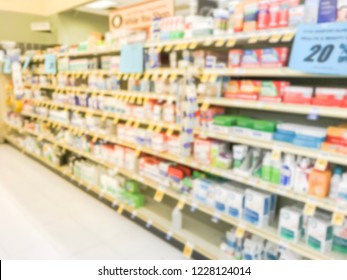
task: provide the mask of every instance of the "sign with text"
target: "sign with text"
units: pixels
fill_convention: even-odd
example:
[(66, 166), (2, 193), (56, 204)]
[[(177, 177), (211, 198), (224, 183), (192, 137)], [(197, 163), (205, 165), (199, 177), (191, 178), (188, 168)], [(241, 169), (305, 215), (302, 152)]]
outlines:
[(315, 24), (299, 25), (292, 50), (289, 66), (292, 69), (309, 73), (320, 74), (343, 75), (347, 75), (347, 23), (331, 23), (327, 24)]
[(109, 20), (109, 24), (111, 32), (112, 31), (120, 29), (125, 29), (140, 30), (150, 28), (153, 18), (160, 18), (169, 17), (174, 15), (174, 0), (148, 0), (150, 1), (145, 1), (132, 5), (117, 9), (110, 13)]

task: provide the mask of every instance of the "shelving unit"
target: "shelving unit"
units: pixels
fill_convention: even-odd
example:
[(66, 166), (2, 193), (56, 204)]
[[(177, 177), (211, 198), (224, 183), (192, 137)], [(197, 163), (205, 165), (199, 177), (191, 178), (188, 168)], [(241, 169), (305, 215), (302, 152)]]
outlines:
[[(21, 134), (30, 135), (87, 159), (126, 177), (137, 181), (149, 187), (154, 192), (161, 192), (174, 201), (178, 208), (188, 206), (208, 216), (215, 221), (220, 221), (236, 228), (241, 229), (279, 245), (309, 259), (347, 259), (346, 256), (331, 252), (326, 254), (309, 248), (304, 242), (290, 243), (280, 238), (275, 227), (260, 228), (246, 222), (221, 213), (211, 207), (202, 204), (173, 190), (171, 182), (159, 181), (138, 175), (136, 171), (124, 169), (84, 151), (57, 140), (51, 134), (42, 134), (26, 128), (14, 126), (8, 123), (7, 128)], [(274, 194), (300, 203), (313, 205), (322, 210), (347, 216), (347, 206), (329, 198), (320, 199), (306, 194), (301, 194), (255, 177), (232, 170), (219, 169), (198, 161), (189, 156), (185, 157), (167, 153), (158, 152), (150, 148), (120, 140), (115, 136), (76, 127), (68, 123), (59, 122), (33, 113), (21, 112), (23, 117), (45, 123), (52, 127), (67, 130), (76, 135), (85, 135), (134, 150), (138, 157), (142, 154), (149, 155), (214, 175), (243, 185)], [(67, 169), (56, 166), (43, 158), (29, 153), (28, 154), (84, 188), (114, 206), (118, 203), (117, 210), (120, 214), (125, 211), (153, 227), (179, 241), (181, 245), (192, 244), (197, 253), (211, 259), (229, 259), (219, 248), (224, 235), (219, 231), (206, 225), (197, 219), (188, 218), (185, 228), (176, 232), (171, 232), (171, 208), (163, 203), (159, 203), (151, 197), (146, 197), (147, 203), (144, 207), (136, 210), (127, 205), (120, 204), (111, 197), (104, 196), (97, 186), (92, 186), (76, 177)], [(303, 73), (286, 68), (198, 68), (194, 67), (174, 68), (148, 69), (140, 74), (125, 74), (118, 71), (97, 69), (80, 71), (65, 71), (60, 74), (86, 78), (91, 75), (116, 75), (122, 82), (131, 79), (142, 79), (155, 81), (161, 79), (175, 80), (179, 77), (200, 77), (215, 78), (219, 77), (256, 78), (321, 79), (329, 80), (332, 76)], [(296, 31), (292, 28), (250, 32), (214, 37), (146, 43), (144, 48), (156, 48), (158, 52), (166, 53), (172, 50), (179, 51), (212, 48), (224, 51), (241, 43), (250, 47), (258, 43), (266, 44), (291, 43)], [(199, 97), (197, 103), (233, 108), (254, 110), (260, 112), (278, 112), (299, 115), (315, 114), (324, 117), (347, 119), (346, 109), (304, 105), (240, 100), (215, 97)], [(323, 159), (329, 162), (347, 166), (347, 156), (296, 146), (282, 142), (260, 140), (233, 134), (225, 134), (197, 127), (193, 130), (195, 137), (218, 139), (226, 142), (243, 144), (255, 147), (318, 159)], [(126, 121), (128, 126), (138, 125), (157, 127), (160, 131), (164, 130), (179, 133), (184, 133), (183, 124), (157, 122), (144, 119), (133, 118), (125, 115), (97, 110), (86, 107), (62, 104), (48, 100), (28, 98), (24, 100), (35, 106), (65, 110), (87, 114), (113, 120), (116, 125), (119, 120)], [(93, 95), (108, 96), (134, 105), (139, 98), (142, 104), (144, 99), (152, 99), (163, 101), (178, 102), (177, 97), (167, 94), (157, 94), (153, 92), (137, 92), (125, 90), (103, 90), (90, 88), (86, 86), (64, 87), (47, 84), (43, 85), (24, 84), (26, 88), (34, 90), (46, 90), (64, 93), (82, 94), (89, 93)], [(120, 47), (103, 48), (93, 50), (58, 54), (59, 58), (97, 57), (120, 52)], [(11, 136), (6, 136), (7, 141), (25, 152)], [(40, 62), (44, 60), (44, 54), (32, 57), (32, 62)], [(36, 70), (35, 75), (49, 75)], [(346, 78), (342, 76), (334, 76), (334, 79)], [(26, 60), (24, 55), (20, 61)]]

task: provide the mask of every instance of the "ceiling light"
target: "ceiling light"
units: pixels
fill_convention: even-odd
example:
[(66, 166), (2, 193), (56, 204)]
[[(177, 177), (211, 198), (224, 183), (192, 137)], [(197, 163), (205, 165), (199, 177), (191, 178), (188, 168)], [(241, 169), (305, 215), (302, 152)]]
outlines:
[(101, 10), (111, 8), (116, 6), (116, 2), (111, 0), (98, 0), (84, 6), (87, 8)]

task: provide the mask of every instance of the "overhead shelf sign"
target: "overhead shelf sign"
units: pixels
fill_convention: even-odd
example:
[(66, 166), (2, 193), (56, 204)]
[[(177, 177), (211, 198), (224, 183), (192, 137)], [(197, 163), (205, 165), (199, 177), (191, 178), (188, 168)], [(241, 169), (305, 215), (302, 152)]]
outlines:
[(347, 75), (347, 22), (341, 22), (339, 23), (317, 24), (307, 24), (299, 26), (296, 35), (292, 50), (289, 68), (300, 71), (317, 74)]
[(116, 10), (110, 13), (109, 20), (109, 25), (111, 31), (122, 29), (142, 30), (150, 27), (153, 19), (158, 18), (162, 18), (169, 17), (174, 15), (174, 0), (148, 0), (135, 4), (123, 7)]

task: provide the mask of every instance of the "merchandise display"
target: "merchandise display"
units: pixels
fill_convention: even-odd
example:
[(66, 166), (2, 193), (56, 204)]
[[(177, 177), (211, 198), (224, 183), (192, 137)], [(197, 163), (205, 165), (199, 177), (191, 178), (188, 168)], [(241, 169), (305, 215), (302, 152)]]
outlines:
[[(153, 20), (149, 32), (124, 30), (106, 33), (103, 40), (89, 40), (76, 45), (49, 48), (42, 54), (28, 52), (18, 60), (23, 64), (29, 55), (33, 57), (26, 69), (19, 69), (21, 81), (13, 84), (13, 91), (8, 96), (6, 119), (6, 141), (103, 199), (120, 213), (128, 212), (132, 219), (137, 215), (149, 229), (153, 227), (164, 234), (169, 242), (173, 236), (188, 252), (185, 256), (205, 259), (268, 260), (347, 259), (347, 128), (346, 124), (347, 88), (345, 76), (319, 75), (295, 71), (289, 68), (292, 44), (297, 28), (303, 24), (332, 24), (336, 22), (347, 22), (342, 11), (344, 1), (335, 1), (336, 6), (331, 12), (324, 1), (281, 1), (236, 0), (227, 2), (212, 11), (211, 16), (176, 16)], [(124, 72), (125, 48), (141, 45), (143, 71)], [(47, 53), (55, 56), (57, 66), (54, 74), (46, 71)]]

